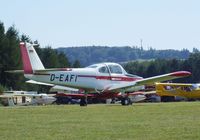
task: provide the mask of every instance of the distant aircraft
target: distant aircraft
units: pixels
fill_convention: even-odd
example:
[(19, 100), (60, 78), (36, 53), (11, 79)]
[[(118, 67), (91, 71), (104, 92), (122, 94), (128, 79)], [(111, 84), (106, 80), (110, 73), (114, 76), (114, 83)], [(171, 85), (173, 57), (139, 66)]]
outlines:
[[(26, 105), (44, 105), (51, 104), (56, 101), (56, 98), (54, 97), (49, 96), (46, 94), (39, 94), (31, 93), (31, 94), (24, 91), (11, 91), (7, 92), (3, 92), (5, 93), (2, 95), (0, 95), (0, 99), (1, 98), (7, 99), (8, 103), (8, 106), (23, 105), (21, 106)], [(15, 104), (13, 98), (15, 98), (16, 97), (30, 97), (31, 99), (31, 101), (29, 102), (27, 102)]]
[(192, 84), (176, 83), (156, 83), (156, 93), (160, 96), (179, 96), (188, 98), (192, 99), (190, 98), (200, 98), (200, 84)]
[(131, 92), (140, 90), (144, 89), (144, 85), (149, 84), (153, 84), (156, 82), (165, 81), (174, 79), (184, 77), (191, 75), (191, 73), (187, 71), (179, 71), (162, 75), (152, 77), (148, 78), (143, 78), (136, 75), (129, 74), (124, 70), (122, 66), (116, 63), (104, 63), (94, 64), (84, 68), (59, 68), (45, 69), (32, 44), (21, 42), (20, 47), (22, 57), (24, 73), (25, 77), (36, 82), (40, 82), (41, 83), (73, 88), (78, 89), (84, 90), (85, 98), (83, 98), (80, 105), (83, 106), (87, 105), (87, 95), (90, 93), (102, 94), (106, 92), (110, 94), (117, 93), (121, 93), (124, 97), (125, 102), (130, 99), (125, 96), (127, 92)]

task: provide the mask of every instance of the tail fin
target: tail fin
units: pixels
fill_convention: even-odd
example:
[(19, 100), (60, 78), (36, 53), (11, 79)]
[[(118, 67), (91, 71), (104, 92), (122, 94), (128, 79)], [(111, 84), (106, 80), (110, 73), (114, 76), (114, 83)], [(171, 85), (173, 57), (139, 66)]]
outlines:
[(21, 42), (20, 45), (21, 54), (23, 63), (24, 74), (33, 74), (33, 71), (36, 70), (41, 70), (45, 69), (40, 59), (37, 54), (37, 53), (34, 48), (32, 44)]

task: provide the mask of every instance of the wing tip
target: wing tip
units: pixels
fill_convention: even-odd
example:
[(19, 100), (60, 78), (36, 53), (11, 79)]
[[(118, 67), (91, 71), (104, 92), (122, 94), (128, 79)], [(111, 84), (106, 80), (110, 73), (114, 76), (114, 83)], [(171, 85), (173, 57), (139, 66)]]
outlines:
[(190, 76), (192, 73), (188, 71), (179, 71), (171, 73), (170, 77), (171, 76), (182, 77)]

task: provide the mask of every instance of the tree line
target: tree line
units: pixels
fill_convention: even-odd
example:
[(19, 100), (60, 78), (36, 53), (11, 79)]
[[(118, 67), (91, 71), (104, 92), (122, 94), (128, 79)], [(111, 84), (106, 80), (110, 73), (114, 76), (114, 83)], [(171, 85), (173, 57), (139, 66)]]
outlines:
[(158, 75), (172, 72), (179, 71), (188, 71), (192, 72), (192, 76), (185, 78), (184, 78), (173, 80), (173, 82), (190, 83), (200, 83), (200, 52), (198, 51), (194, 53), (192, 53), (190, 54), (189, 58), (184, 60), (182, 59), (158, 59), (146, 61), (135, 61), (122, 64), (127, 71), (128, 72), (132, 74), (135, 74), (144, 77), (144, 78)]
[(83, 66), (87, 66), (95, 63), (104, 62), (126, 62), (134, 60), (143, 59), (141, 60), (158, 59), (174, 59), (172, 58), (181, 59), (186, 59), (188, 58), (190, 54), (189, 50), (185, 49), (180, 50), (174, 50), (170, 49), (166, 50), (159, 50), (153, 49), (151, 46), (148, 50), (144, 50), (143, 47), (134, 46), (130, 47), (131, 46), (120, 47), (116, 47), (98, 46), (88, 46), (84, 47), (66, 47), (58, 48), (58, 52), (63, 52), (68, 56), (69, 60), (73, 61), (77, 59), (81, 61), (80, 62)]
[[(25, 79), (23, 75), (24, 74), (14, 74), (8, 73), (5, 71), (12, 70), (18, 70), (23, 69), (22, 66), (22, 62), (21, 58), (19, 45), (20, 41), (25, 41), (31, 43), (39, 44), (40, 43), (36, 40), (37, 41), (33, 41), (26, 35), (20, 35), (16, 28), (13, 26), (9, 27), (6, 32), (3, 22), (0, 22), (0, 90), (6, 89), (9, 90), (13, 89), (14, 90), (27, 90), (29, 89), (34, 90), (38, 90), (39, 87), (33, 85), (25, 84)], [(78, 60), (74, 62), (69, 62), (68, 58), (63, 52), (59, 52), (55, 49), (52, 49), (51, 46), (47, 46), (43, 48), (42, 49), (39, 45), (35, 47), (35, 48), (41, 60), (46, 68), (50, 68), (69, 67), (80, 67), (80, 64)]]

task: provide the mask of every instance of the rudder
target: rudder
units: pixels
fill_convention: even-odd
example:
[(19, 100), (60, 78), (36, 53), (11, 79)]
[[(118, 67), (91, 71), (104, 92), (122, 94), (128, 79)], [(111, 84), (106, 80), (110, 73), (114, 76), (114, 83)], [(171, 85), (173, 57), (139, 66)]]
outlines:
[(23, 64), (24, 74), (33, 74), (33, 71), (36, 70), (40, 70), (45, 69), (39, 57), (32, 44), (27, 43), (23, 42), (20, 43), (20, 48)]

